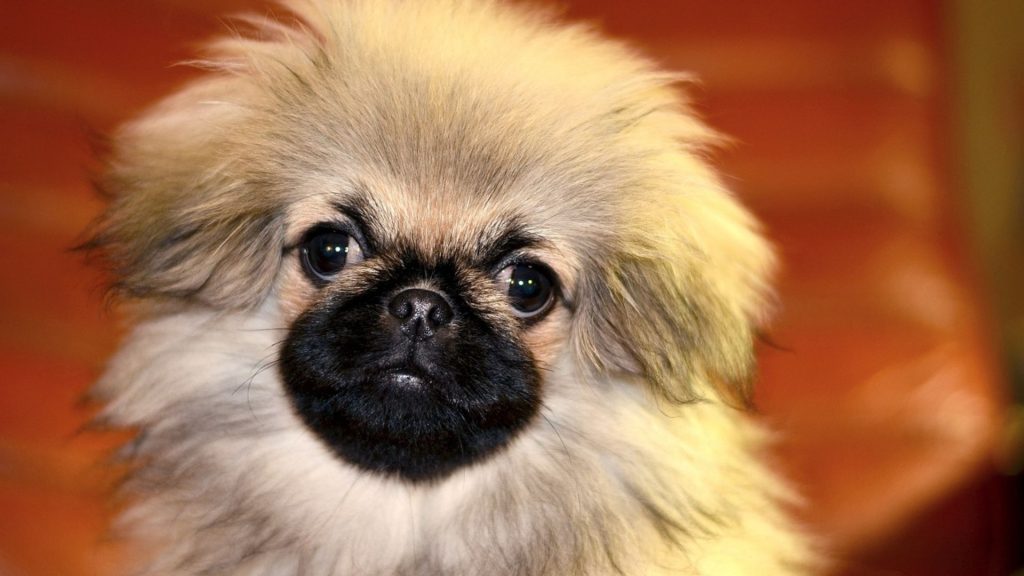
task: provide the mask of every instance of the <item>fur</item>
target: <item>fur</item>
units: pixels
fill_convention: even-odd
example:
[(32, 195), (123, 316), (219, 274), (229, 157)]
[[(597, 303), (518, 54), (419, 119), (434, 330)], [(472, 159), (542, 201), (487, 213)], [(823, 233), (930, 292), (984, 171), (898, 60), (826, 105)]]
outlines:
[[(424, 576), (437, 574), (582, 575), (807, 574), (814, 564), (805, 538), (783, 512), (793, 496), (757, 458), (767, 435), (742, 409), (753, 377), (753, 335), (770, 308), (769, 279), (773, 258), (750, 215), (733, 199), (705, 160), (718, 137), (695, 118), (672, 85), (683, 78), (665, 73), (624, 45), (604, 39), (587, 27), (558, 24), (550, 14), (489, 0), (293, 0), (286, 20), (248, 18), (234, 36), (216, 42), (198, 65), (210, 71), (119, 132), (102, 186), (113, 198), (89, 245), (112, 270), (115, 291), (133, 301), (135, 327), (96, 388), (106, 422), (140, 430), (124, 454), (136, 467), (124, 488), (133, 501), (121, 524), (142, 552), (127, 574), (168, 574)], [(335, 457), (295, 415), (282, 384), (277, 358), (291, 324), (318, 299), (289, 250), (312, 225), (355, 201), (371, 214), (382, 242), (408, 247), (427, 258), (464, 258), (513, 227), (538, 242), (531, 250), (558, 274), (563, 301), (541, 322), (522, 333), (544, 377), (539, 415), (498, 454), (434, 482), (412, 483), (360, 470)], [(338, 288), (356, 290), (385, 261), (368, 258)], [(480, 307), (498, 327), (513, 324), (482, 287)]]

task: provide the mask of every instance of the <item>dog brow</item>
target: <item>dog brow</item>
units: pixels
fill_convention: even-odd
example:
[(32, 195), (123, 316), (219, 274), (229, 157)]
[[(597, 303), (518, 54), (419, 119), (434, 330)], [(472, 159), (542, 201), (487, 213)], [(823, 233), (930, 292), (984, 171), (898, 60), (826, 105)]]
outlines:
[(506, 222), (496, 222), (489, 226), (487, 232), (480, 239), (477, 246), (477, 259), (486, 267), (492, 267), (496, 266), (511, 253), (528, 248), (536, 248), (548, 244), (543, 238), (528, 230), (519, 221), (513, 220)]
[(369, 247), (375, 250), (379, 249), (382, 237), (381, 225), (374, 209), (366, 186), (361, 183), (356, 185), (355, 192), (343, 201), (332, 202), (332, 208), (346, 216), (354, 222), (359, 229)]

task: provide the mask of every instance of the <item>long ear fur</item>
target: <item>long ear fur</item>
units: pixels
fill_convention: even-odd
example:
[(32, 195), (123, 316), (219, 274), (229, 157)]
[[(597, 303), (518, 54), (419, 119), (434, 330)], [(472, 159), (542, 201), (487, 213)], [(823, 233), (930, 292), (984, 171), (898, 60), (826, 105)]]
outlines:
[[(226, 308), (251, 307), (261, 300), (276, 273), (280, 258), (275, 256), (275, 248), (282, 245), (280, 215), (269, 202), (227, 202), (226, 197), (238, 183), (230, 182), (187, 182), (170, 176), (136, 180), (112, 175), (104, 182), (104, 190), (110, 190), (115, 199), (94, 226), (94, 235), (82, 248), (101, 257), (113, 277), (112, 292), (134, 298), (186, 300)], [(203, 200), (186, 201), (189, 195)]]
[[(191, 63), (216, 71), (150, 109), (140, 120), (128, 125), (116, 134), (107, 169), (96, 184), (111, 203), (93, 225), (90, 239), (80, 247), (106, 265), (112, 275), (112, 293), (137, 298), (184, 300), (226, 308), (254, 306), (267, 293), (280, 264), (284, 230), (283, 185), (275, 175), (287, 161), (264, 148), (267, 101), (272, 95), (258, 87), (260, 62), (255, 56), (241, 57), (247, 47), (266, 49), (287, 43), (233, 38), (211, 46), (211, 60)], [(283, 54), (303, 54), (297, 47)], [(285, 68), (288, 63), (261, 64)]]
[(633, 373), (652, 385), (657, 394), (673, 403), (699, 400), (712, 391), (730, 405), (749, 405), (754, 366), (753, 342), (756, 331), (770, 307), (768, 281), (774, 260), (770, 248), (758, 232), (755, 220), (732, 198), (706, 164), (698, 141), (678, 143), (674, 154), (657, 159), (643, 190), (629, 195), (630, 211), (627, 233), (616, 241), (618, 249), (605, 260), (591, 263), (586, 292), (593, 296), (582, 303), (581, 317), (585, 325), (576, 337), (585, 358), (596, 368)]

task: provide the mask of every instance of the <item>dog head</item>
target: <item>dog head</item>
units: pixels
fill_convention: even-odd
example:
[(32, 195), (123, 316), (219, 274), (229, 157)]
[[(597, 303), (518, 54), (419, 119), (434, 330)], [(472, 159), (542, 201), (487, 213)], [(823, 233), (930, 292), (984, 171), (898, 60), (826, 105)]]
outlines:
[[(295, 25), (253, 19), (256, 35), (220, 41), (200, 64), (214, 72), (161, 103), (119, 134), (104, 185), (114, 198), (91, 243), (110, 263), (118, 292), (165, 306), (241, 311), (270, 307), (288, 329), (276, 352), (281, 385), (298, 417), (336, 456), (360, 469), (413, 481), (431, 481), (497, 453), (538, 418), (547, 390), (562, 384), (550, 374), (558, 359), (568, 358), (577, 379), (613, 372), (674, 403), (712, 394), (742, 401), (752, 361), (752, 334), (765, 305), (765, 277), (772, 259), (751, 218), (727, 193), (703, 158), (717, 137), (692, 116), (666, 75), (622, 45), (600, 40), (585, 27), (550, 28), (548, 16), (480, 1), (437, 0), (423, 3), (380, 2), (294, 3)], [(460, 29), (457, 38), (433, 32), (453, 27)]]

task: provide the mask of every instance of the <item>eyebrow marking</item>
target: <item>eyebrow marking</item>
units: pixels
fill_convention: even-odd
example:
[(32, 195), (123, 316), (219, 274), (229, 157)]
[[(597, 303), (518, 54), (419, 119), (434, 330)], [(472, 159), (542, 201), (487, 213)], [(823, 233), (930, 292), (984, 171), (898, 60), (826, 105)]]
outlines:
[(477, 246), (477, 260), (482, 263), (485, 268), (493, 268), (509, 255), (515, 252), (530, 248), (536, 248), (548, 244), (543, 238), (522, 228), (518, 223), (510, 223), (500, 227), (502, 231), (490, 237), (481, 238)]
[(369, 248), (375, 252), (379, 251), (382, 237), (384, 236), (380, 221), (372, 207), (372, 202), (363, 184), (358, 184), (356, 188), (357, 193), (344, 201), (332, 202), (331, 207), (351, 220), (361, 238)]

